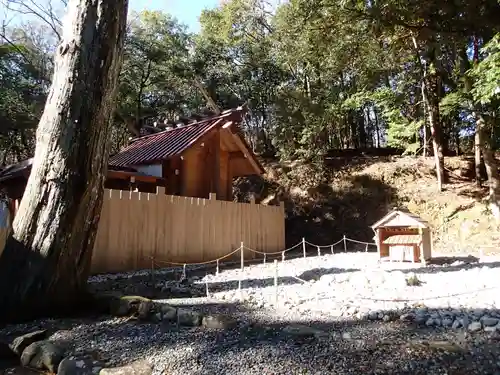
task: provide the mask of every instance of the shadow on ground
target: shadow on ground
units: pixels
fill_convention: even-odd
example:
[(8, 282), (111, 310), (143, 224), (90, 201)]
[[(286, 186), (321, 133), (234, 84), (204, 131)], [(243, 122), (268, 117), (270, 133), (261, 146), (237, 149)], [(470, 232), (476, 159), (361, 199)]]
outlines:
[[(129, 295), (141, 295), (149, 298), (158, 299), (200, 297), (206, 296), (206, 284), (198, 282), (192, 284), (190, 280), (198, 279), (215, 274), (216, 270), (214, 267), (187, 271), (186, 283), (178, 283), (182, 278), (182, 270), (168, 269), (157, 271), (153, 279), (150, 271), (146, 271), (109, 279), (103, 282), (90, 284), (93, 292), (101, 292), (107, 290), (112, 290)], [(445, 256), (433, 258), (425, 267), (406, 262), (404, 267), (400, 267), (401, 263), (386, 264), (385, 266), (394, 268), (380, 268), (381, 271), (392, 272), (401, 272), (405, 274), (415, 274), (444, 273), (481, 268), (500, 268), (500, 262), (480, 262), (478, 257), (471, 256)], [(293, 276), (283, 276), (283, 267), (281, 263), (281, 256), (275, 256), (279, 261), (280, 272), (279, 270), (278, 282), (279, 286), (298, 285), (319, 280), (322, 276), (344, 274), (361, 271), (361, 268), (351, 267), (346, 268), (338, 267), (325, 267), (309, 269)], [(274, 276), (255, 278), (246, 278), (240, 279), (235, 272), (232, 279), (227, 279), (223, 281), (213, 281), (208, 279), (208, 288), (211, 293), (238, 290), (241, 282), (242, 288), (251, 288), (255, 289), (271, 287), (275, 284)], [(293, 253), (288, 253), (286, 260), (299, 259), (304, 257), (301, 251)], [(221, 272), (240, 268), (240, 264), (228, 264), (220, 267)], [(162, 288), (169, 283), (173, 283), (180, 288), (168, 289)], [(249, 264), (263, 264), (263, 259), (258, 259)], [(272, 264), (273, 258), (269, 257), (266, 262)], [(308, 255), (318, 254), (313, 251), (308, 251)]]
[[(237, 329), (224, 331), (209, 330), (202, 328), (180, 328), (166, 324), (149, 324), (105, 318), (95, 321), (51, 321), (32, 325), (23, 329), (44, 328), (61, 329), (52, 339), (68, 345), (72, 349), (91, 349), (97, 351), (113, 365), (144, 358), (152, 361), (158, 369), (170, 374), (210, 375), (214, 374), (275, 374), (427, 374), (496, 374), (500, 369), (498, 359), (500, 349), (498, 334), (477, 333), (465, 334), (463, 330), (422, 327), (414, 323), (406, 323), (399, 320), (385, 323), (366, 320), (357, 321), (348, 319), (333, 321), (319, 321), (303, 319), (300, 324), (310, 328), (302, 335), (286, 332), (291, 327), (297, 327), (297, 323), (283, 318), (279, 321), (263, 319), (262, 311), (253, 311), (240, 304), (226, 303), (194, 304), (181, 306), (205, 313), (222, 313), (234, 316), (241, 323)], [(11, 327), (2, 333), (16, 334)]]

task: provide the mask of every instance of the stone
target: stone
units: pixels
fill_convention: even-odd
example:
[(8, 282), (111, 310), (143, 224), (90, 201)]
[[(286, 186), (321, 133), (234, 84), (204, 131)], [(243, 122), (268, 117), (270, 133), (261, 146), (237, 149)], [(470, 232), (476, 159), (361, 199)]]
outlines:
[(419, 307), (421, 308), (416, 309), (415, 313), (418, 315), (427, 315), (428, 311), (428, 308), (424, 307)]
[(390, 315), (389, 314), (385, 314), (383, 317), (383, 321), (386, 322), (390, 322), (392, 319)]
[(299, 324), (293, 324), (291, 325), (285, 326), (282, 331), (283, 333), (294, 336), (301, 337), (321, 337), (327, 335), (324, 331), (311, 327)]
[(461, 328), (462, 327), (462, 323), (460, 319), (455, 319), (452, 324), (452, 329), (456, 330), (457, 329)]
[(213, 315), (203, 316), (202, 321), (202, 326), (206, 328), (213, 329), (229, 330), (237, 327), (237, 321), (230, 316), (224, 315), (218, 314), (220, 315)]
[(150, 313), (153, 306), (153, 302), (149, 299), (144, 297), (138, 296), (123, 296), (121, 297), (116, 297), (111, 299), (110, 306), (110, 313), (112, 316), (116, 316), (120, 317), (124, 316), (137, 315), (141, 319), (147, 319), (148, 314)]
[(473, 322), (468, 325), (468, 330), (472, 332), (476, 332), (481, 330), (482, 329), (482, 325), (481, 322), (476, 322), (478, 321), (474, 322)]
[(495, 326), (499, 323), (499, 319), (487, 316), (483, 316), (480, 320), (481, 320), (482, 324), (487, 327), (491, 327)]
[(98, 375), (100, 371), (105, 365), (101, 362), (96, 360), (89, 356), (85, 357), (72, 357), (63, 358), (58, 367), (57, 374), (60, 375)]
[(484, 309), (474, 309), (472, 313), (474, 313), (472, 314), (478, 317), (482, 317), (486, 312), (486, 310)]
[(428, 319), (428, 316), (426, 315), (417, 314), (415, 317), (414, 321), (419, 325), (423, 325), (427, 323)]
[(400, 316), (400, 320), (404, 322), (410, 322), (414, 320), (415, 319), (415, 315), (411, 313), (405, 313)]
[(342, 333), (342, 338), (345, 340), (351, 340), (352, 338), (352, 337), (351, 333), (347, 332), (343, 332), (345, 333)]
[(448, 318), (443, 318), (442, 321), (442, 326), (445, 327), (451, 327), (453, 325), (454, 321), (450, 318), (446, 317)]
[(26, 367), (29, 367), (41, 370), (46, 370), (55, 373), (60, 363), (64, 359), (65, 349), (49, 341), (37, 341), (28, 346), (23, 352), (21, 356), (21, 364)]
[(148, 300), (146, 301), (142, 301), (138, 304), (137, 311), (137, 315), (139, 320), (144, 320), (142, 321), (149, 320), (156, 315), (154, 314), (153, 313), (153, 309), (154, 305), (152, 301)]
[(433, 318), (429, 318), (425, 323), (426, 326), (431, 327), (435, 325), (435, 320)]
[(177, 309), (177, 321), (179, 325), (186, 326), (200, 326), (202, 321), (202, 314), (199, 313), (195, 311), (182, 308), (178, 308), (180, 309)]
[(377, 311), (370, 311), (368, 314), (368, 316), (369, 320), (373, 320), (371, 321), (377, 320), (379, 319), (379, 315)]
[(146, 361), (141, 360), (129, 364), (124, 366), (112, 368), (105, 368), (99, 371), (99, 375), (151, 375), (153, 371), (152, 366)]
[(166, 321), (176, 321), (177, 319), (177, 308), (174, 307), (166, 304), (165, 304), (161, 306), (160, 310), (161, 316), (161, 320)]
[(44, 340), (48, 338), (48, 334), (47, 330), (38, 330), (23, 335), (15, 338), (11, 344), (9, 345), (13, 352), (19, 356), (21, 356), (24, 350), (30, 345), (35, 342)]
[(497, 326), (486, 326), (482, 329), (486, 332), (492, 333), (497, 331)]

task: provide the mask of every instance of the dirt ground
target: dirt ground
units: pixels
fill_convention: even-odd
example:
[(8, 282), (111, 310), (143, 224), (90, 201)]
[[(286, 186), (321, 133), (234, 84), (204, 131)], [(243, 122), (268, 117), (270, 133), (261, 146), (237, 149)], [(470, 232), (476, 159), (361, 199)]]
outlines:
[(264, 178), (242, 179), (237, 182), (236, 195), (239, 200), (247, 201), (252, 194), (258, 203), (275, 204), (278, 200), (285, 201), (287, 210), (287, 245), (294, 245), (304, 237), (311, 242), (324, 245), (334, 243), (344, 235), (363, 241), (371, 241), (373, 234), (370, 226), (393, 208), (404, 207), (428, 221), (433, 229), (434, 250), (441, 253), (500, 254), (500, 231), (490, 214), (486, 200), (488, 193), (486, 182), (480, 189), (474, 181), (473, 161), (466, 157), (447, 157), (445, 163), (449, 181), (442, 192), (437, 192), (434, 163), (433, 158), (413, 157), (360, 157), (356, 158), (330, 158), (322, 166), (298, 161), (283, 163), (268, 160), (265, 164), (267, 173)]

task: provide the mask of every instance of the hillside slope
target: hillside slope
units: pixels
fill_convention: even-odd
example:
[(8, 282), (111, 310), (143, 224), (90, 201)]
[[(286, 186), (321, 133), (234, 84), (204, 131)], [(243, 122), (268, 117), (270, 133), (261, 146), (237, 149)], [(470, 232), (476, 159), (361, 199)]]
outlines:
[(263, 178), (241, 179), (236, 183), (236, 194), (239, 200), (247, 201), (253, 193), (257, 202), (271, 205), (279, 200), (286, 202), (287, 218), (287, 243), (292, 246), (303, 237), (316, 244), (331, 244), (344, 236), (365, 241), (372, 241), (373, 231), (369, 227), (392, 208), (404, 207), (426, 219), (433, 226), (434, 250), (441, 252), (460, 252), (477, 253), (481, 250), (485, 253), (495, 252), (500, 244), (500, 236), (489, 213), (485, 200), (487, 189), (479, 189), (471, 178), (473, 165), (470, 159), (455, 157), (446, 159), (446, 166), (450, 176), (450, 182), (442, 193), (437, 192), (432, 158), (392, 157), (365, 157), (352, 159), (338, 158), (329, 160), (327, 165), (319, 166), (298, 161), (283, 163), (267, 160), (265, 164), (267, 173)]

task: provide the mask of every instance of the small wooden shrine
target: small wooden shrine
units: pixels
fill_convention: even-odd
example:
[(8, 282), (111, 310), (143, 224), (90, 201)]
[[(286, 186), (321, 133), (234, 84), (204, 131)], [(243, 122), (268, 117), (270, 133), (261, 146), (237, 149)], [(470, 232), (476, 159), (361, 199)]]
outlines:
[(381, 260), (420, 262), (424, 264), (431, 259), (432, 248), (431, 233), (431, 229), (429, 223), (411, 212), (400, 210), (394, 210), (372, 225), (375, 235), (374, 239), (377, 246), (378, 252)]

